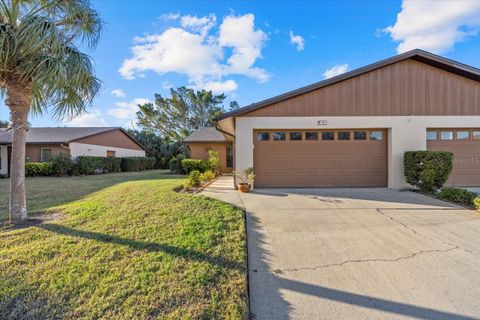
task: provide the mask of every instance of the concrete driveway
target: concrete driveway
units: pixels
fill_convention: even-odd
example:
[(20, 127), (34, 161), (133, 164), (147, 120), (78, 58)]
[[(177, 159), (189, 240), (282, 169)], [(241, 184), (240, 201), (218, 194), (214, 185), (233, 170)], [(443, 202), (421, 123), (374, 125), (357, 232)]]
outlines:
[(386, 189), (260, 189), (248, 194), (241, 194), (233, 190), (216, 188), (214, 184), (203, 194), (229, 201), (246, 209), (249, 258), (249, 278), (252, 318), (259, 319), (480, 319), (480, 214), (417, 194)]

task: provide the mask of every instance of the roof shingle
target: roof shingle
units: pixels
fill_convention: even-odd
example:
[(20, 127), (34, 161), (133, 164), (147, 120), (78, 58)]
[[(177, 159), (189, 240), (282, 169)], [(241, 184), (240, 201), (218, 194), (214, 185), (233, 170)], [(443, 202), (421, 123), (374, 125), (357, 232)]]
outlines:
[(186, 138), (185, 137), (184, 142), (227, 142), (227, 140), (224, 135), (213, 127), (201, 127)]
[[(67, 143), (74, 140), (109, 131), (119, 129), (115, 127), (45, 127), (43, 128), (28, 128), (27, 134), (26, 143)], [(0, 144), (11, 144), (12, 140), (11, 129), (5, 129), (0, 131)]]

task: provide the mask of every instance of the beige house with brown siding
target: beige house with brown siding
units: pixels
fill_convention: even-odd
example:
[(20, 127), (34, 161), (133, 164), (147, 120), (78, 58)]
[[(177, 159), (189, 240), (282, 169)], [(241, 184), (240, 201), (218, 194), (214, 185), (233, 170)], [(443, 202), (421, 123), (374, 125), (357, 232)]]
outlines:
[[(123, 157), (141, 157), (145, 156), (145, 148), (140, 144), (123, 129), (115, 127), (80, 127), (76, 128), (68, 127), (57, 127), (55, 128), (29, 128), (27, 133), (26, 150), (26, 162), (44, 162), (49, 161), (52, 156), (62, 153), (68, 154), (73, 158), (80, 156)], [(11, 129), (4, 129), (0, 131), (0, 174), (5, 175), (9, 175), (9, 162), (11, 151)]]
[[(413, 50), (308, 86), (288, 92), (222, 115), (216, 119), (215, 127), (225, 138), (233, 141), (235, 170), (239, 171), (252, 166), (255, 172), (255, 187), (379, 187), (402, 188), (408, 187), (404, 177), (403, 156), (406, 151), (427, 150), (442, 150), (454, 152), (453, 169), (448, 184), (454, 186), (480, 186), (480, 70), (476, 68), (420, 50)], [(210, 146), (204, 144), (201, 148), (205, 149)]]

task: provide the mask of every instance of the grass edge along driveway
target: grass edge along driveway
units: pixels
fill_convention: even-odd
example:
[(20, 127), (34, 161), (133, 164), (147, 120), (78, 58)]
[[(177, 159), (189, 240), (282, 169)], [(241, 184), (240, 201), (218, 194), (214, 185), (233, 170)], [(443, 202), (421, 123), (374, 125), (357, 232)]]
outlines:
[(64, 217), (33, 227), (0, 233), (0, 318), (23, 318), (138, 319), (246, 319), (247, 315), (245, 232), (241, 210), (219, 201), (200, 196), (173, 192), (173, 188), (181, 183), (180, 177), (171, 177), (157, 173), (150, 178), (119, 183), (87, 195), (79, 200), (48, 209), (62, 212)]

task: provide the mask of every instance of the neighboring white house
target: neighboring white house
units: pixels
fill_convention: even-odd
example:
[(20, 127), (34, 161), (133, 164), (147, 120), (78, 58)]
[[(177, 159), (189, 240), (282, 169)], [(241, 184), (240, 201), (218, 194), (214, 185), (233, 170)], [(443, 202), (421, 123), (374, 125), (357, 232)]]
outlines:
[[(27, 133), (26, 150), (26, 162), (42, 162), (49, 161), (51, 156), (61, 153), (68, 153), (74, 158), (80, 156), (123, 157), (141, 157), (145, 156), (145, 148), (139, 143), (124, 130), (122, 128), (112, 127), (49, 127), (45, 128), (29, 128)], [(0, 174), (5, 175), (9, 175), (9, 160), (11, 152), (11, 144), (12, 138), (10, 129), (0, 129)]]

